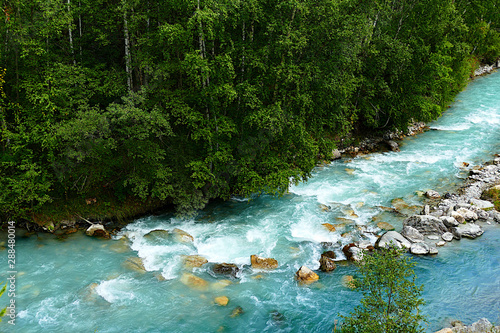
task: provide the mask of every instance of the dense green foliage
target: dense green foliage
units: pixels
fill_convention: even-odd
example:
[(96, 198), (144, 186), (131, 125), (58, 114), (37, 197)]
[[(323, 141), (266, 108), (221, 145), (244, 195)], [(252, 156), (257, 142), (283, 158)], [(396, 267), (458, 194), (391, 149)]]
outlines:
[(122, 202), (130, 197), (174, 203), (180, 212), (189, 212), (203, 207), (210, 199), (264, 192), (281, 194), (290, 183), (306, 180), (318, 157), (328, 158), (333, 148), (352, 131), (372, 131), (405, 126), (411, 119), (427, 121), (437, 117), (460, 89), (478, 62), (495, 60), (500, 54), (500, 0), (369, 0), (178, 0), (160, 1), (136, 0), (3, 0), (0, 33), (3, 42), (0, 48), (0, 113), (1, 136), (0, 167), (0, 209), (2, 216), (32, 218), (46, 206), (77, 198), (112, 198)]
[(362, 262), (359, 266), (360, 279), (355, 280), (355, 287), (362, 291), (364, 296), (359, 306), (348, 317), (343, 317), (344, 321), (340, 330), (344, 333), (366, 333), (370, 332), (389, 333), (414, 333), (426, 331), (419, 325), (424, 318), (419, 312), (419, 308), (424, 302), (421, 297), (422, 287), (415, 284), (415, 274), (412, 268), (415, 264), (410, 257), (404, 255), (405, 250), (400, 250), (393, 248), (388, 250), (383, 249), (370, 255), (365, 255)]

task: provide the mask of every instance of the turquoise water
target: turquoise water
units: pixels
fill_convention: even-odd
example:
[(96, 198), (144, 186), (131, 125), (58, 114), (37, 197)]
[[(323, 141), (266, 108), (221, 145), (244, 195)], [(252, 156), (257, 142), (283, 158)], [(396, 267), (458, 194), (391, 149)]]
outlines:
[[(340, 247), (355, 240), (365, 239), (373, 242), (381, 231), (375, 222), (386, 221), (400, 229), (403, 217), (383, 211), (382, 206), (391, 206), (392, 199), (401, 198), (409, 207), (422, 205), (421, 190), (434, 189), (443, 193), (454, 189), (466, 175), (461, 163), (468, 162), (471, 167), (490, 159), (500, 148), (500, 72), (473, 81), (444, 115), (430, 125), (434, 130), (403, 140), (400, 152), (378, 153), (340, 160), (316, 169), (308, 182), (291, 188), (281, 199), (264, 196), (250, 200), (235, 198), (225, 203), (211, 205), (193, 220), (180, 220), (168, 215), (142, 218), (129, 225), (112, 241), (93, 239), (81, 234), (72, 234), (65, 240), (42, 234), (28, 238), (17, 237), (16, 272), (16, 327), (9, 326), (6, 319), (0, 324), (0, 331), (17, 332), (331, 332), (338, 315), (350, 313), (362, 296), (341, 285), (342, 276), (356, 274), (353, 265), (340, 265), (333, 273), (320, 273), (320, 281), (306, 287), (297, 285), (293, 275), (302, 264), (318, 270), (320, 254), (327, 249), (335, 251), (339, 259), (343, 258)], [(416, 258), (418, 282), (425, 285), (424, 297), (427, 303), (422, 309), (428, 317), (427, 331), (434, 332), (456, 318), (469, 324), (483, 316), (496, 323), (500, 322), (500, 225), (490, 225), (480, 239), (455, 241), (440, 249), (439, 256)], [(151, 239), (143, 236), (153, 229), (173, 230), (182, 229), (193, 236), (194, 243), (183, 243), (167, 239)], [(254, 271), (249, 264), (251, 254), (276, 258), (280, 268), (270, 272)], [(211, 269), (213, 263), (235, 263), (241, 269), (236, 279), (214, 275)], [(210, 263), (192, 271), (184, 269), (181, 255), (203, 255)], [(187, 271), (208, 282), (202, 290), (192, 289), (182, 283), (181, 278)], [(128, 257), (142, 257), (147, 273), (134, 272), (124, 264)], [(345, 224), (335, 232), (329, 232), (322, 223)], [(214, 298), (226, 295), (229, 299), (227, 306), (215, 305)], [(3, 250), (5, 259), (0, 264), (3, 273), (7, 271), (7, 251)], [(230, 316), (237, 307), (241, 307), (242, 313)], [(5, 294), (0, 300), (0, 306), (8, 301)]]

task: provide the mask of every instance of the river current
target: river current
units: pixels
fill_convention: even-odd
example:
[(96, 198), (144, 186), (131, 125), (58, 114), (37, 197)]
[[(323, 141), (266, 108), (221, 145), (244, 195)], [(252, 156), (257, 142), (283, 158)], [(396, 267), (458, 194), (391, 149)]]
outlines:
[[(318, 270), (320, 253), (327, 250), (335, 251), (339, 260), (343, 258), (341, 246), (360, 239), (374, 240), (381, 231), (376, 224), (381, 221), (389, 222), (400, 230), (404, 217), (384, 211), (383, 207), (391, 207), (394, 198), (408, 207), (423, 205), (422, 192), (431, 189), (444, 193), (455, 189), (468, 174), (462, 163), (469, 162), (469, 168), (491, 159), (493, 154), (500, 152), (500, 72), (473, 80), (441, 118), (429, 125), (433, 130), (402, 140), (400, 152), (384, 152), (342, 159), (315, 169), (309, 181), (290, 188), (283, 197), (276, 198), (265, 195), (251, 200), (236, 198), (224, 203), (211, 204), (194, 219), (182, 220), (171, 215), (151, 216), (135, 220), (110, 241), (96, 239), (77, 233), (62, 240), (46, 234), (16, 238), (16, 326), (9, 325), (7, 316), (0, 325), (0, 331), (7, 332), (331, 332), (340, 314), (348, 314), (359, 302), (361, 294), (342, 285), (343, 276), (356, 274), (355, 266), (340, 263), (332, 273), (318, 272), (321, 280), (308, 286), (299, 286), (293, 277), (301, 265)], [(433, 332), (458, 319), (469, 325), (483, 316), (498, 324), (500, 320), (500, 225), (484, 225), (486, 233), (478, 239), (454, 241), (441, 248), (438, 256), (416, 257), (417, 283), (424, 285), (422, 312), (427, 316), (426, 331)], [(195, 241), (186, 243), (160, 238), (144, 237), (150, 230), (161, 229), (172, 231), (176, 228), (189, 232)], [(280, 266), (275, 270), (267, 272), (253, 270), (250, 265), (251, 254), (275, 258)], [(221, 262), (237, 264), (240, 270), (236, 278), (221, 277), (213, 273), (212, 264)], [(204, 256), (210, 262), (192, 271), (184, 269), (182, 255)], [(203, 279), (208, 283), (198, 289), (185, 286), (182, 278), (187, 271)], [(141, 257), (147, 272), (135, 272), (125, 262), (132, 257)], [(214, 298), (225, 295), (229, 300), (226, 306), (215, 305)], [(342, 224), (335, 233), (325, 229), (323, 223)], [(7, 251), (3, 249), (2, 272), (7, 272)], [(7, 304), (8, 298), (6, 293), (0, 299), (0, 306)]]

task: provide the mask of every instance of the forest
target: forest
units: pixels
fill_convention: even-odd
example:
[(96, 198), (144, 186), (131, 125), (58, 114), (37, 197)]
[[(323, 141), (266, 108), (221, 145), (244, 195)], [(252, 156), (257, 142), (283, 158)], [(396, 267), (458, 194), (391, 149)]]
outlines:
[(355, 135), (406, 127), (410, 121), (430, 121), (440, 116), (480, 63), (491, 63), (500, 57), (500, 0), (75, 0), (3, 0), (0, 22), (0, 146), (0, 220), (20, 219), (42, 223), (51, 219), (66, 219), (81, 215), (125, 218), (156, 207), (174, 206), (180, 215), (192, 214), (212, 200), (241, 196), (284, 193), (290, 183), (305, 182), (319, 159), (331, 159), (332, 150)]

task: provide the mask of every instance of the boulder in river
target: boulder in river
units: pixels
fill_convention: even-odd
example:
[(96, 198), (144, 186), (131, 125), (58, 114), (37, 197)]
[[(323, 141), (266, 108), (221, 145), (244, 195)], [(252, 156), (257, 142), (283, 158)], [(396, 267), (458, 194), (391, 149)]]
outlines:
[(387, 249), (394, 246), (398, 248), (410, 248), (411, 246), (411, 242), (404, 237), (399, 233), (395, 231), (388, 231), (380, 237), (377, 241), (375, 245), (376, 248), (385, 248)]
[(455, 227), (459, 225), (459, 223), (454, 217), (450, 216), (441, 216), (439, 219), (442, 221), (445, 226), (449, 228), (451, 227)]
[(332, 251), (325, 251), (321, 256), (320, 261), (319, 259), (320, 265), (320, 270), (326, 272), (330, 272), (336, 269), (336, 265), (334, 260), (336, 257), (335, 253)]
[(142, 259), (138, 257), (128, 257), (123, 264), (123, 266), (131, 270), (133, 270), (140, 273), (145, 273), (146, 271)]
[(443, 240), (447, 242), (451, 242), (453, 239), (454, 238), (452, 233), (451, 232), (447, 232), (442, 235), (441, 236)]
[(421, 234), (425, 235), (434, 234), (440, 235), (448, 231), (448, 230), (444, 224), (441, 220), (433, 216), (429, 215), (413, 215), (405, 220), (403, 223), (403, 226), (410, 226), (418, 230)]
[(226, 306), (228, 304), (229, 300), (230, 299), (226, 296), (218, 296), (220, 297), (216, 297), (214, 300), (215, 303), (220, 306)]
[(158, 243), (166, 240), (169, 238), (169, 232), (166, 230), (160, 229), (156, 229), (154, 230), (153, 230), (144, 235), (144, 238), (150, 242)]
[(172, 230), (172, 231), (176, 240), (179, 242), (186, 243), (192, 243), (194, 240), (193, 236), (192, 236), (188, 233), (180, 229), (176, 228)]
[(459, 239), (462, 237), (470, 238), (473, 239), (480, 236), (484, 233), (484, 231), (479, 225), (472, 223), (468, 223), (460, 225), (458, 227), (452, 228), (452, 232), (455, 237), (455, 238)]
[(410, 248), (410, 252), (413, 254), (419, 255), (423, 255), (428, 254), (430, 249), (428, 245), (426, 243), (422, 242), (417, 242), (419, 243), (413, 243)]
[(336, 230), (335, 226), (329, 223), (324, 223), (322, 224), (328, 231), (333, 232), (337, 231)]
[(275, 269), (279, 267), (278, 262), (276, 259), (270, 258), (266, 258), (255, 255), (251, 255), (251, 264), (252, 268), (257, 269), (268, 269), (266, 270)]
[(302, 283), (307, 284), (309, 284), (319, 280), (319, 276), (314, 272), (312, 270), (305, 266), (301, 266), (295, 275), (297, 280)]
[(424, 236), (416, 229), (410, 226), (405, 226), (401, 232), (402, 237), (403, 236), (411, 242), (413, 243), (417, 242), (421, 242), (424, 241)]
[(230, 277), (236, 278), (239, 271), (240, 269), (234, 264), (223, 263), (219, 264), (215, 264), (213, 268), (213, 270), (216, 274), (225, 275), (232, 276)]
[(343, 253), (345, 254), (347, 259), (353, 261), (358, 262), (362, 260), (363, 258), (364, 250), (358, 247), (358, 245), (354, 243), (349, 243), (351, 244), (345, 245), (342, 249)]
[(198, 255), (183, 255), (182, 258), (184, 262), (184, 267), (190, 269), (197, 267), (201, 267), (202, 266), (208, 262), (208, 260), (202, 256)]
[(437, 191), (433, 190), (429, 190), (425, 192), (425, 196), (430, 199), (437, 199), (441, 198), (441, 196)]
[(104, 227), (102, 224), (99, 224), (95, 223), (97, 224), (92, 224), (86, 231), (86, 235), (95, 237), (99, 237), (108, 239), (110, 238), (110, 234), (109, 233)]

